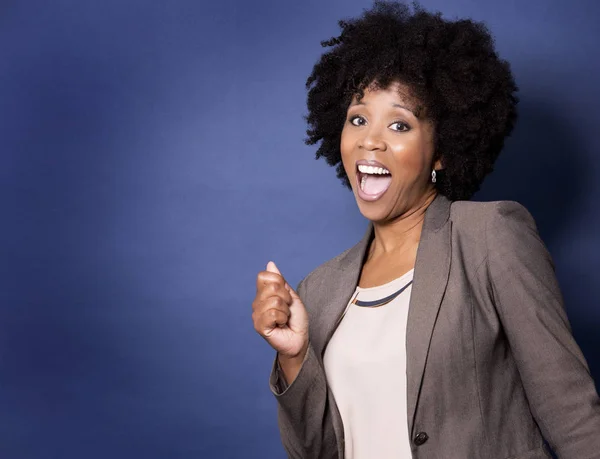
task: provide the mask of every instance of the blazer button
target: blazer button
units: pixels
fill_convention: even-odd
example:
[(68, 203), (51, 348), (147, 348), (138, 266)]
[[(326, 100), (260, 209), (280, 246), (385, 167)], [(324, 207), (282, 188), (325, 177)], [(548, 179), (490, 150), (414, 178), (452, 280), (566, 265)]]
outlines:
[(429, 438), (426, 432), (420, 432), (415, 436), (414, 441), (414, 443), (418, 446), (420, 446), (424, 444), (428, 439)]

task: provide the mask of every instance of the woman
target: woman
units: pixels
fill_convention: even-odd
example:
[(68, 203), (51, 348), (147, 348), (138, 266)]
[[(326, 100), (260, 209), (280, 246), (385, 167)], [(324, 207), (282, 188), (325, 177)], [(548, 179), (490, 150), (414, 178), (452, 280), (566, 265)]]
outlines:
[(338, 176), (353, 192), (361, 213), (371, 222), (360, 243), (312, 271), (293, 291), (271, 261), (257, 279), (257, 294), (253, 304), (254, 327), (277, 352), (270, 383), (277, 400), (282, 441), (289, 457), (374, 459), (397, 458), (462, 458), (534, 459), (550, 457), (544, 438), (561, 459), (600, 458), (600, 402), (586, 362), (572, 335), (551, 261), (529, 213), (517, 202), (467, 202), (491, 170), (516, 117), (516, 87), (508, 65), (495, 54), (492, 39), (483, 25), (467, 20), (451, 22), (417, 7), (414, 12), (402, 4), (378, 3), (358, 19), (341, 23), (341, 35), (323, 44), (332, 48), (317, 62), (308, 81), (308, 143), (321, 142), (317, 155), (336, 167)]

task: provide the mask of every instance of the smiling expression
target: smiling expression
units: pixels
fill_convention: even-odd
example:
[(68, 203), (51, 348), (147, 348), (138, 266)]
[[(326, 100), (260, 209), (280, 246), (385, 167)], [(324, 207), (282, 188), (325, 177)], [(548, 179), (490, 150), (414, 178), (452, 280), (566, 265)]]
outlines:
[[(383, 221), (392, 219), (408, 212), (419, 205), (435, 191), (431, 181), (431, 168), (440, 169), (441, 165), (439, 161), (433, 162), (434, 152), (434, 128), (432, 123), (418, 111), (418, 104), (409, 94), (408, 88), (400, 83), (392, 83), (388, 88), (380, 89), (373, 87), (366, 88), (360, 102), (355, 96), (349, 105), (341, 137), (340, 147), (343, 165), (349, 179), (361, 213), (371, 221)], [(369, 195), (362, 191), (360, 183), (364, 173), (359, 170), (359, 166), (365, 172), (364, 165), (373, 165), (378, 169), (365, 169), (380, 182), (382, 191)], [(386, 174), (385, 168), (391, 176), (372, 175), (373, 171)]]

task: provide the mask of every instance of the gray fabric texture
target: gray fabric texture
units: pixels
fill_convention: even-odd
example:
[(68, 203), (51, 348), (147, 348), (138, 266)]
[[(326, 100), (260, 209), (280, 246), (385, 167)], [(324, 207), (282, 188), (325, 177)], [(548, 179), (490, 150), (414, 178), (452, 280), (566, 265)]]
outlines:
[[(544, 459), (550, 457), (543, 444), (542, 434), (561, 459), (600, 459), (600, 400), (584, 356), (573, 338), (550, 256), (539, 236), (533, 219), (528, 211), (518, 203), (506, 201), (492, 202), (450, 201), (439, 195), (427, 210), (417, 255), (407, 327), (407, 416), (413, 459)], [(344, 458), (343, 425), (323, 369), (323, 353), (357, 284), (369, 244), (373, 237), (373, 228), (370, 222), (364, 237), (353, 247), (315, 269), (299, 283), (297, 290), (309, 313), (310, 347), (297, 378), (288, 386), (280, 375), (275, 358), (269, 386), (278, 401), (278, 421), (283, 445), (290, 458)]]

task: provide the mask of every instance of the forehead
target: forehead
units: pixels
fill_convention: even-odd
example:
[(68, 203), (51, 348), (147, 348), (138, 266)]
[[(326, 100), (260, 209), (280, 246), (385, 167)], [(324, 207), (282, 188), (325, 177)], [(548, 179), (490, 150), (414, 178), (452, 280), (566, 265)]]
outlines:
[(422, 105), (408, 85), (395, 81), (386, 86), (382, 86), (377, 82), (373, 82), (368, 85), (362, 90), (362, 94), (358, 93), (354, 94), (351, 101), (351, 105), (366, 104), (370, 101), (377, 99), (387, 101), (391, 104), (397, 104), (402, 106), (417, 114), (422, 111)]

